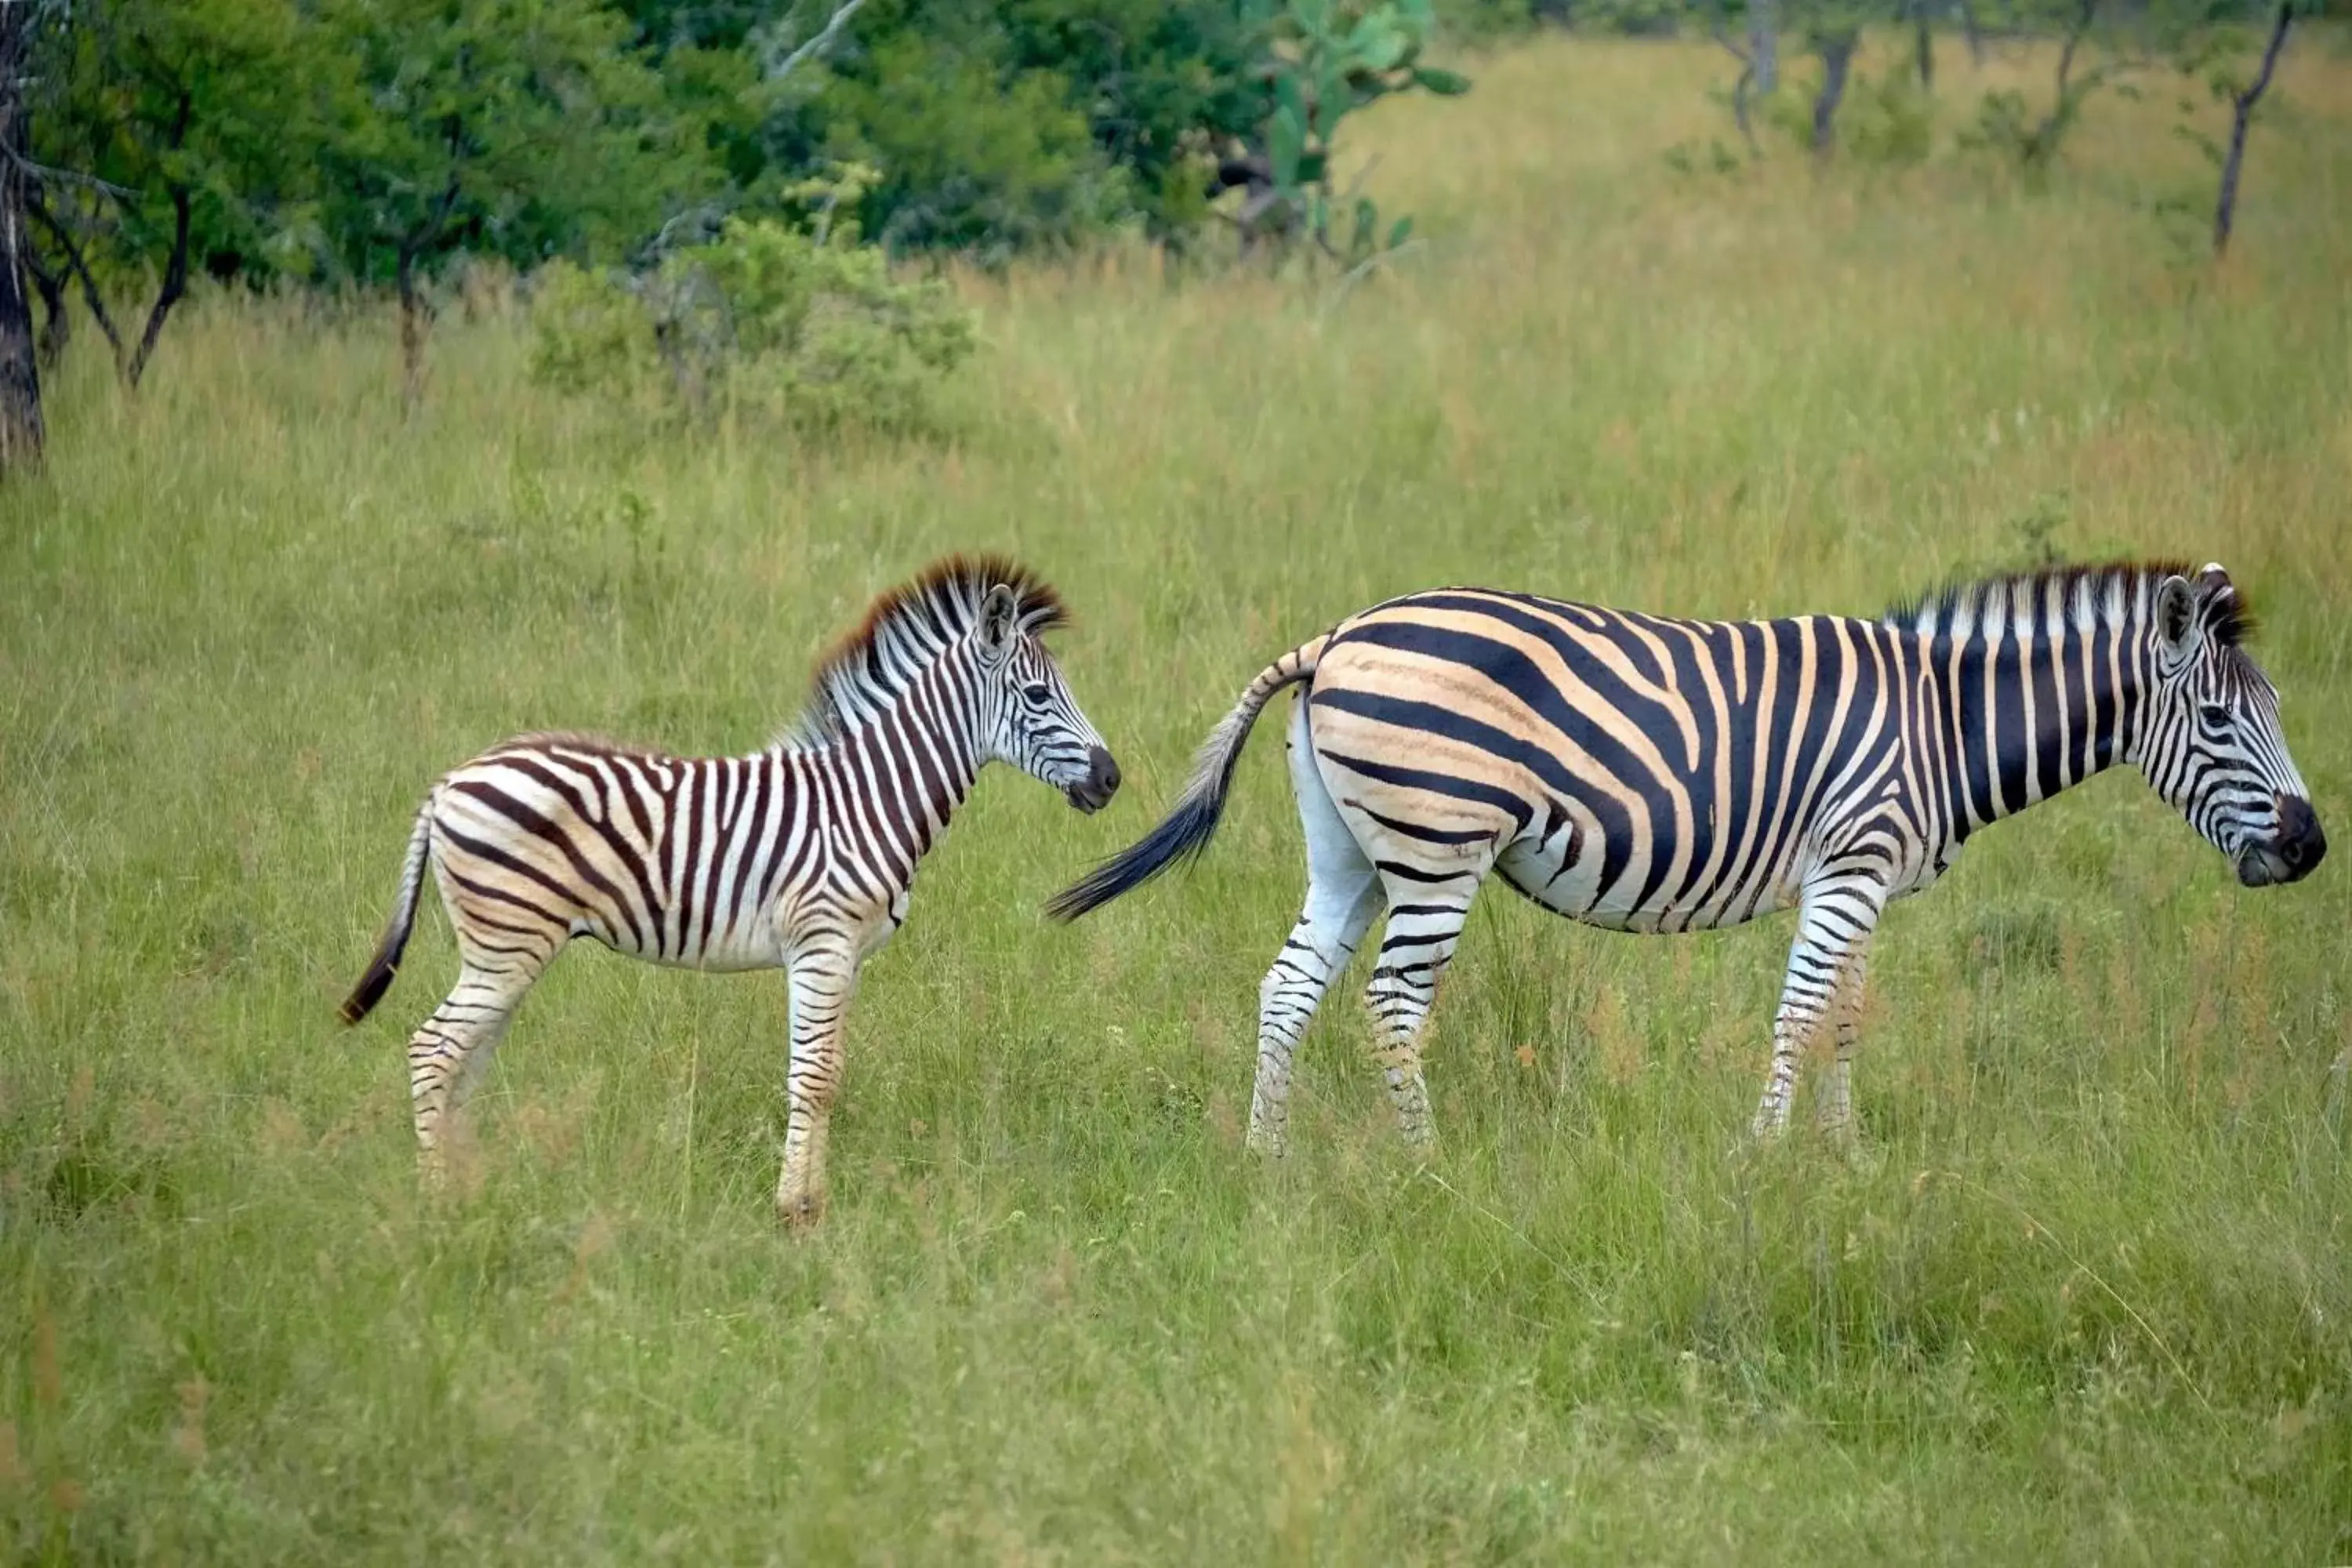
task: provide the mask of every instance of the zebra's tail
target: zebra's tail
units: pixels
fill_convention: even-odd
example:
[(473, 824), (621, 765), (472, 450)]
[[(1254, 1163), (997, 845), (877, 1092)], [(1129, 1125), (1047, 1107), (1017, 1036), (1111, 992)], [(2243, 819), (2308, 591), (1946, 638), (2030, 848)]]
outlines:
[(1141, 840), (1101, 864), (1048, 902), (1047, 912), (1059, 921), (1071, 921), (1149, 880), (1176, 861), (1202, 850), (1215, 831), (1241, 752), (1259, 712), (1280, 689), (1312, 677), (1330, 637), (1328, 632), (1281, 656), (1256, 677), (1201, 746), (1190, 780), (1172, 811)]
[(393, 983), (414, 925), (424, 873), (429, 853), (432, 800), (428, 797), (417, 815), (410, 840), (397, 901), (371, 963), (349, 997), (341, 1005), (339, 1015), (346, 1025), (356, 1025), (375, 1007)]

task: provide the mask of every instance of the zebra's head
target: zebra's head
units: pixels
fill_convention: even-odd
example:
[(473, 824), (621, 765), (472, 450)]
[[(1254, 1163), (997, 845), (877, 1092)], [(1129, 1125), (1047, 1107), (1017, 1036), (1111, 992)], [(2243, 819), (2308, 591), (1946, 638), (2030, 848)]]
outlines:
[(1022, 611), (1020, 596), (1009, 586), (999, 583), (985, 595), (971, 634), (981, 669), (979, 733), (985, 757), (1008, 762), (1065, 795), (1074, 807), (1091, 815), (1110, 802), (1121, 781), (1118, 767), (1102, 739), (1075, 700), (1063, 676)]
[(2155, 680), (2138, 760), (2152, 786), (2232, 862), (2241, 883), (2252, 887), (2294, 882), (2310, 874), (2326, 856), (2326, 839), (2304, 782), (2283, 740), (2277, 691), (2242, 645), (2252, 620), (2224, 569), (2213, 563), (2191, 579), (2169, 574), (2156, 588), (2153, 620)]

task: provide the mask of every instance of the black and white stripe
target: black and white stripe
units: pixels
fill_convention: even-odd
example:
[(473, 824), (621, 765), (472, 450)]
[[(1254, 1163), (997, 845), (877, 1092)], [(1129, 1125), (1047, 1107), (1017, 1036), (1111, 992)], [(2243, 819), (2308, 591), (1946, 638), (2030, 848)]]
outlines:
[(1075, 919), (1206, 845), (1251, 723), (1277, 689), (1300, 684), (1289, 728), (1290, 771), (1307, 844), (1306, 907), (1263, 983), (1252, 1142), (1277, 1152), (1284, 1143), (1292, 1056), (1309, 1017), (1383, 907), (1388, 917), (1368, 991), (1379, 1062), (1409, 1141), (1431, 1135), (1418, 1038), (1475, 893), (1490, 872), (1554, 911), (1612, 930), (1672, 931), (1726, 927), (1792, 905), (1799, 913), (1756, 1131), (1784, 1128), (1803, 1046), (1833, 1022), (1837, 1058), (1820, 1100), (1821, 1121), (1842, 1133), (1851, 1119), (1848, 1078), (1869, 942), (1886, 902), (1936, 881), (1971, 834), (2120, 761), (2135, 763), (2252, 885), (2296, 880), (2319, 864), (2326, 840), (2280, 733), (2276, 693), (2241, 646), (2249, 618), (2221, 568), (2112, 565), (2000, 578), (1956, 587), (1874, 622), (1830, 616), (1735, 624), (1676, 620), (1491, 590), (1446, 589), (1395, 599), (1356, 615), (1265, 669), (1206, 742), (1185, 795), (1155, 832), (1055, 899), (1055, 913)]
[(1067, 617), (1053, 590), (1008, 562), (951, 559), (877, 600), (863, 624), (820, 663), (809, 709), (782, 740), (749, 757), (678, 757), (571, 734), (529, 734), (501, 743), (441, 778), (417, 816), (394, 913), (375, 960), (341, 1011), (347, 1023), (364, 1017), (390, 986), (412, 926), (428, 861), (457, 935), (463, 968), (455, 988), (411, 1039), (408, 1055), (416, 1135), (428, 1169), (436, 1168), (446, 1129), (525, 993), (564, 944), (580, 936), (652, 962), (709, 970), (788, 969), (792, 1016), (787, 1144), (776, 1202), (789, 1221), (812, 1222), (822, 1212), (825, 1121), (840, 1075), (841, 1022), (860, 965), (904, 922), (914, 871), (990, 761), (1012, 762), (1091, 813), (1116, 792), (1118, 770), (1039, 639)]

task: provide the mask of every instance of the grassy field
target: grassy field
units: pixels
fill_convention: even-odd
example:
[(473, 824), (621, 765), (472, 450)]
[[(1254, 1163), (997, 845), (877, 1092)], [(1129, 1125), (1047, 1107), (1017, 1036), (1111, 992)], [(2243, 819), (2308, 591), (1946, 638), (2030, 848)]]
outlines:
[[(1807, 1136), (1743, 1152), (1790, 924), (1653, 942), (1582, 931), (1501, 896), (1482, 903), (1438, 1010), (1429, 1059), (1442, 1146), (1424, 1171), (1397, 1152), (1351, 981), (1304, 1047), (1287, 1166), (1242, 1157), (1257, 981), (1297, 907), (1299, 844), (1274, 734), (1258, 737), (1219, 842), (1200, 865), (1074, 929), (1041, 918), (1046, 895), (1157, 818), (1201, 734), (1267, 658), (1381, 594), (1471, 580), (1694, 615), (1872, 610), (1947, 575), (2059, 551), (2221, 557), (2256, 601), (2298, 759), (2338, 844), (2352, 838), (2352, 66), (2316, 40), (2292, 56), (2251, 160), (2237, 255), (2216, 275), (2153, 204), (2206, 185), (2169, 102), (2100, 99), (2046, 195), (1938, 153), (1923, 168), (1676, 175), (1664, 150), (1725, 133), (1702, 47), (1551, 44), (1475, 63), (1473, 96), (1384, 109), (1363, 130), (1385, 206), (1420, 214), (1428, 248), (1345, 300), (1268, 280), (1176, 282), (1135, 256), (968, 285), (987, 339), (938, 443), (806, 450), (750, 425), (681, 442), (530, 387), (513, 321), (445, 320), (423, 414), (401, 420), (391, 332), (215, 304), (173, 322), (145, 395), (122, 399), (85, 353), (56, 387), (47, 477), (0, 491), (0, 1561), (1326, 1562), (1909, 1560), (2326, 1563), (2352, 1557), (2352, 1142), (2330, 1064), (2352, 1044), (2352, 865), (2259, 895), (2127, 773), (1984, 837), (1942, 887), (1892, 911), (1876, 949), (1853, 1160)], [(436, 773), (518, 728), (588, 727), (681, 749), (751, 749), (796, 707), (811, 656), (876, 592), (948, 548), (1008, 548), (1058, 582), (1081, 613), (1062, 658), (1130, 783), (1097, 819), (1001, 770), (945, 841), (853, 1012), (826, 1228), (794, 1242), (771, 1218), (783, 1066), (781, 979), (671, 973), (583, 950), (532, 994), (485, 1089), (471, 1190), (436, 1208), (415, 1191), (400, 1046), (455, 966), (436, 910), (384, 1007), (356, 1031), (332, 1018), (387, 910), (412, 810)], [(1986, 81), (2047, 65), (1970, 68), (1947, 56), (1945, 142)]]

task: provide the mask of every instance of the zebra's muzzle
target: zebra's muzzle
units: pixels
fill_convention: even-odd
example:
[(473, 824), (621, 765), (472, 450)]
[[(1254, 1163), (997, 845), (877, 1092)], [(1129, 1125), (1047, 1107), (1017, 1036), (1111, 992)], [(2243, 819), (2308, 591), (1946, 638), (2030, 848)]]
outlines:
[(2270, 844), (2250, 847), (2238, 861), (2237, 871), (2242, 886), (2258, 887), (2293, 883), (2309, 875), (2326, 858), (2326, 838), (2310, 802), (2299, 797), (2282, 797), (2278, 804), (2280, 825), (2278, 835)]
[(1088, 757), (1089, 770), (1086, 778), (1068, 786), (1065, 793), (1073, 806), (1090, 815), (1106, 806), (1117, 793), (1121, 777), (1118, 765), (1107, 749), (1097, 746), (1090, 749)]

